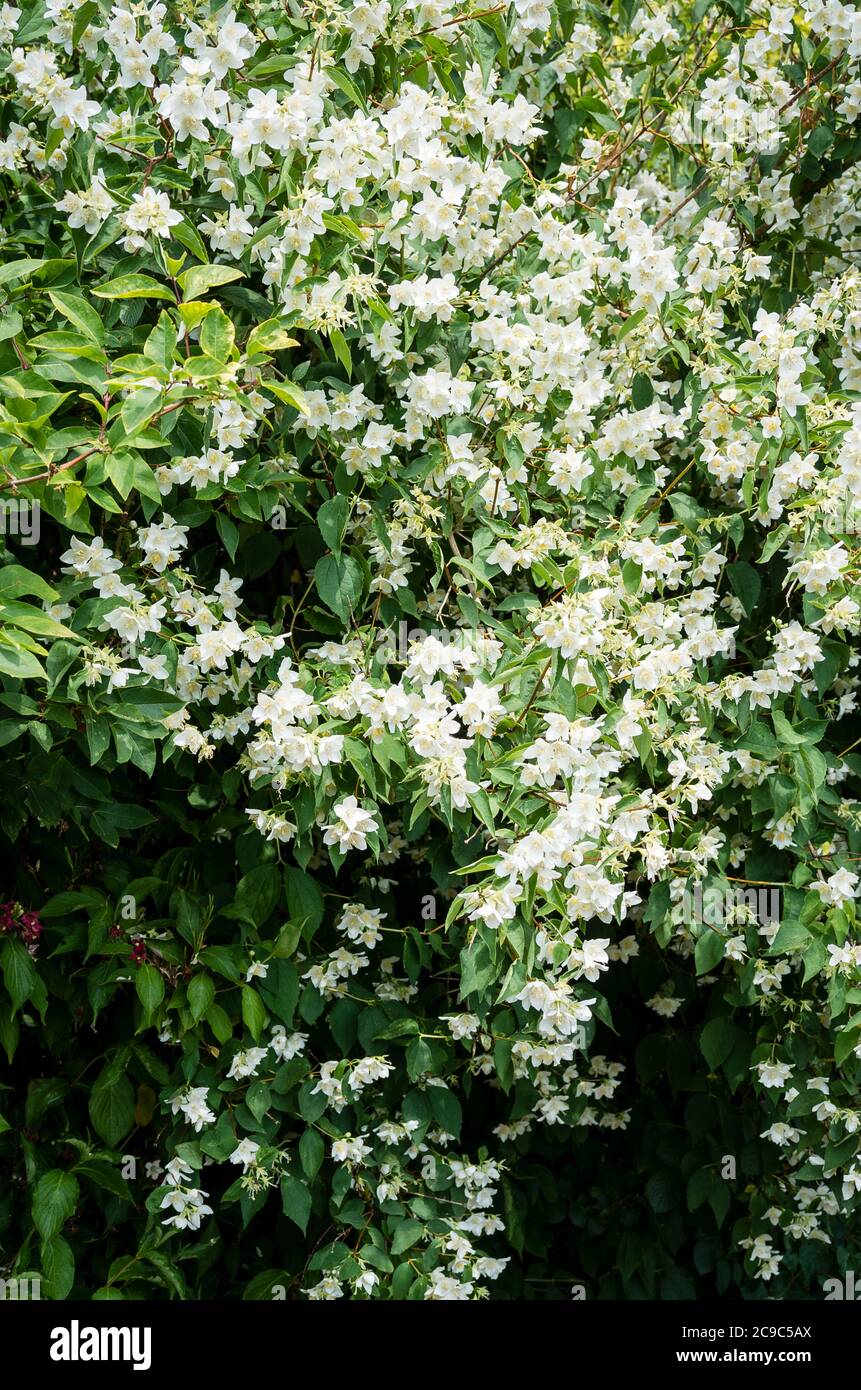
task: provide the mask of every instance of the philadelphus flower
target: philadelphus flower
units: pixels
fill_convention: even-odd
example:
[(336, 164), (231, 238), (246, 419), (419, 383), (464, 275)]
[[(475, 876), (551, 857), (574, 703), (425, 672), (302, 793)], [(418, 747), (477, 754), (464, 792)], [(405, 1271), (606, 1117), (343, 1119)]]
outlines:
[(208, 1088), (204, 1086), (188, 1088), (185, 1092), (180, 1092), (171, 1099), (171, 1109), (174, 1114), (181, 1112), (191, 1123), (196, 1132), (200, 1132), (204, 1126), (213, 1123), (216, 1117), (214, 1113), (207, 1105)]
[(229, 1161), (234, 1164), (241, 1164), (245, 1170), (254, 1164), (260, 1145), (254, 1141), (246, 1138), (239, 1143), (230, 1155)]
[(770, 1140), (774, 1143), (781, 1146), (797, 1142), (800, 1137), (800, 1131), (784, 1122), (777, 1122), (764, 1131), (761, 1136)]
[(163, 239), (168, 236), (171, 228), (182, 220), (181, 214), (173, 209), (166, 194), (158, 192), (149, 186), (143, 193), (135, 194), (129, 207), (123, 214), (121, 220), (128, 233), (123, 240), (123, 248), (129, 253), (146, 247), (146, 236), (151, 233)]
[(858, 875), (842, 867), (827, 879), (817, 879), (812, 886), (819, 894), (822, 901), (830, 906), (840, 907), (854, 898), (859, 880)]
[(270, 1043), (270, 1047), (279, 1061), (287, 1061), (303, 1052), (308, 1041), (308, 1035), (300, 1032), (294, 1032), (288, 1035), (283, 1025), (277, 1025), (273, 1028)]
[(267, 1054), (268, 1048), (252, 1047), (246, 1049), (242, 1049), (236, 1053), (227, 1072), (228, 1078), (239, 1080), (254, 1075)]
[(682, 1005), (683, 1000), (666, 995), (656, 994), (646, 1001), (647, 1006), (660, 1016), (666, 1018), (672, 1018)]
[(163, 1225), (172, 1226), (179, 1230), (189, 1229), (194, 1231), (199, 1230), (203, 1216), (211, 1214), (213, 1210), (205, 1201), (208, 1194), (198, 1189), (173, 1186), (166, 1192), (161, 1203), (161, 1210), (171, 1209), (174, 1214), (164, 1219)]
[(307, 1297), (313, 1301), (332, 1301), (344, 1296), (344, 1289), (340, 1282), (332, 1276), (328, 1275), (307, 1290)]
[(591, 982), (597, 981), (601, 973), (608, 968), (608, 954), (607, 949), (610, 945), (609, 937), (600, 939), (595, 938), (583, 942), (581, 947), (573, 949), (569, 962), (576, 967), (576, 974), (585, 978)]
[(369, 1269), (366, 1269), (354, 1279), (353, 1286), (356, 1291), (370, 1295), (375, 1287), (379, 1284), (379, 1276)]
[(378, 909), (365, 908), (360, 904), (349, 904), (344, 910), (336, 925), (338, 930), (347, 936), (349, 940), (370, 948), (378, 944), (383, 938), (381, 923), (387, 916)]
[(342, 855), (352, 849), (365, 850), (367, 846), (367, 835), (379, 832), (379, 824), (374, 815), (364, 810), (359, 804), (355, 796), (351, 794), (333, 806), (333, 821), (324, 827), (324, 844), (337, 846)]
[(361, 1164), (371, 1154), (371, 1149), (362, 1136), (354, 1138), (348, 1136), (333, 1142), (331, 1149), (332, 1157), (335, 1161), (340, 1163)]
[(763, 1062), (758, 1064), (757, 1069), (758, 1077), (762, 1085), (768, 1088), (785, 1086), (792, 1072), (792, 1068), (788, 1064), (782, 1063), (769, 1063)]
[(96, 171), (89, 187), (78, 192), (69, 189), (55, 205), (57, 210), (68, 214), (68, 223), (71, 228), (83, 227), (88, 235), (94, 235), (113, 211), (115, 204), (105, 185), (105, 174), (101, 171)]
[(471, 1038), (480, 1027), (480, 1019), (475, 1015), (467, 1013), (459, 1015), (442, 1015), (440, 1020), (447, 1023), (453, 1038), (458, 1040)]

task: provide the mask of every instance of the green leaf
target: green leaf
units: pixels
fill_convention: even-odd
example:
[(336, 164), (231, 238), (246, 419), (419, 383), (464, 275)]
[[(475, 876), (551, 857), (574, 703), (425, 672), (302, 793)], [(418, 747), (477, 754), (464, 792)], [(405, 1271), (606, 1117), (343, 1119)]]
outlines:
[(707, 1022), (700, 1035), (699, 1045), (711, 1071), (715, 1071), (729, 1057), (737, 1043), (739, 1031), (735, 1024), (727, 1017), (718, 1017)]
[(65, 291), (48, 291), (49, 297), (57, 310), (70, 322), (94, 342), (101, 345), (104, 340), (104, 326), (101, 318), (96, 311), (82, 296)]
[(284, 1025), (292, 1026), (296, 1006), (300, 992), (300, 982), (298, 973), (292, 963), (288, 960), (278, 958), (270, 960), (266, 977), (259, 980), (259, 991), (269, 1011)]
[(0, 599), (6, 600), (18, 597), (23, 594), (34, 596), (47, 601), (57, 600), (58, 592), (42, 577), (17, 564), (7, 564), (0, 567)]
[(299, 1140), (299, 1154), (303, 1170), (308, 1181), (312, 1182), (322, 1163), (324, 1155), (324, 1143), (319, 1133), (311, 1128), (307, 1128)]
[(136, 387), (122, 405), (120, 417), (127, 436), (132, 438), (157, 410), (162, 400), (162, 393), (159, 389), (151, 387)]
[(249, 356), (255, 353), (270, 353), (298, 345), (297, 340), (293, 337), (289, 328), (280, 319), (274, 318), (265, 321), (255, 327), (249, 335), (245, 345), (245, 351)]
[(237, 953), (232, 947), (216, 945), (204, 949), (200, 954), (201, 962), (235, 984), (240, 981), (240, 973), (237, 961)]
[(720, 961), (723, 957), (726, 945), (726, 938), (716, 931), (706, 929), (696, 942), (694, 955), (697, 975), (709, 973)]
[(188, 985), (187, 991), (189, 1006), (195, 1024), (206, 1015), (215, 997), (215, 986), (211, 976), (203, 972), (194, 976)]
[(312, 1201), (310, 1193), (304, 1183), (294, 1177), (287, 1175), (282, 1178), (280, 1185), (283, 1211), (285, 1215), (305, 1234), (311, 1211)]
[(840, 1066), (851, 1057), (855, 1049), (861, 1042), (861, 1033), (859, 1033), (859, 1021), (856, 1021), (838, 1034), (835, 1040), (834, 1049), (834, 1057), (836, 1065)]
[(16, 280), (29, 277), (33, 271), (41, 267), (44, 263), (42, 259), (22, 258), (10, 261), (0, 267), (0, 285)]
[(144, 1012), (144, 1021), (148, 1023), (164, 998), (165, 992), (165, 982), (159, 970), (153, 965), (147, 962), (137, 967), (135, 979), (136, 991)]
[(133, 1201), (128, 1182), (123, 1178), (119, 1169), (104, 1160), (90, 1159), (78, 1163), (74, 1170), (77, 1176), (85, 1179), (125, 1201)]
[(824, 967), (828, 958), (825, 943), (818, 939), (813, 939), (810, 944), (803, 953), (804, 971), (802, 983), (806, 984), (820, 973)]
[(285, 887), (290, 918), (313, 931), (319, 926), (323, 918), (325, 907), (323, 895), (315, 879), (303, 870), (289, 866), (284, 871)]
[(247, 985), (242, 987), (242, 1016), (244, 1024), (254, 1039), (255, 1043), (259, 1041), (262, 1030), (266, 1020), (266, 1011), (263, 1003), (258, 993)]
[(752, 613), (758, 602), (761, 590), (761, 577), (754, 567), (742, 561), (737, 561), (727, 566), (726, 571), (731, 587), (738, 598), (747, 616)]
[(350, 100), (367, 113), (367, 106), (359, 90), (354, 82), (342, 69), (335, 67), (326, 67), (325, 72), (327, 77), (333, 81)]
[(803, 746), (806, 740), (804, 735), (796, 731), (785, 715), (777, 710), (773, 710), (772, 717), (776, 739), (781, 746), (794, 748)]
[(759, 557), (759, 563), (764, 564), (786, 543), (791, 533), (790, 527), (786, 524), (782, 524), (768, 533)]
[(5, 986), (11, 1000), (13, 1014), (29, 999), (35, 987), (37, 978), (35, 966), (32, 959), (24, 945), (17, 939), (8, 938), (3, 942), (0, 956)]
[(374, 1034), (374, 1038), (383, 1041), (395, 1041), (416, 1036), (420, 1033), (420, 1026), (417, 1019), (410, 1017), (405, 1017), (394, 1021)]
[(53, 1300), (66, 1300), (73, 1286), (75, 1275), (75, 1260), (71, 1246), (61, 1235), (57, 1234), (49, 1239), (41, 1241), (41, 1258), (43, 1278), (42, 1286), (48, 1297)]
[(361, 596), (363, 585), (362, 571), (356, 560), (349, 555), (326, 555), (317, 562), (314, 573), (316, 586), (321, 599), (330, 610), (346, 625)]
[(642, 567), (633, 560), (630, 559), (625, 561), (622, 567), (622, 574), (623, 584), (626, 592), (632, 595), (636, 595), (639, 591), (642, 580)]
[(5, 636), (6, 640), (0, 640), (0, 671), (17, 679), (45, 678), (46, 674), (44, 668), (37, 658), (27, 651), (11, 645), (8, 634), (0, 634), (0, 639)]
[(144, 343), (143, 350), (144, 355), (153, 362), (155, 366), (166, 373), (172, 365), (177, 338), (176, 327), (167, 312), (161, 310), (157, 324), (152, 330)]
[(229, 516), (224, 512), (218, 512), (215, 519), (220, 538), (232, 560), (236, 558), (240, 535), (239, 529)]
[(810, 930), (800, 922), (789, 920), (781, 923), (767, 954), (777, 954), (799, 950), (805, 950), (812, 938)]
[(665, 1170), (661, 1170), (652, 1174), (645, 1184), (645, 1195), (651, 1209), (658, 1215), (666, 1214), (674, 1208), (676, 1200), (677, 1179)]
[(307, 405), (304, 393), (300, 387), (294, 383), (286, 380), (281, 382), (264, 381), (260, 383), (261, 387), (274, 395), (277, 399), (294, 408), (301, 413), (307, 413)]
[(253, 869), (241, 879), (237, 888), (234, 907), (238, 915), (253, 925), (262, 926), (277, 904), (281, 888), (279, 871), (276, 864), (271, 863), (261, 865)]
[(639, 411), (648, 408), (654, 400), (654, 390), (649, 376), (639, 373), (634, 376), (632, 383), (632, 401), (635, 409)]
[(92, 293), (100, 298), (126, 300), (153, 298), (176, 302), (172, 292), (148, 276), (141, 274), (130, 274), (118, 277), (93, 288)]
[(32, 1205), (33, 1224), (44, 1241), (49, 1241), (60, 1231), (75, 1209), (79, 1194), (79, 1185), (71, 1173), (57, 1169), (51, 1169), (39, 1179), (33, 1192)]
[(145, 1257), (148, 1263), (155, 1269), (166, 1288), (180, 1300), (187, 1299), (189, 1295), (183, 1274), (172, 1262), (165, 1251), (149, 1248), (146, 1253)]
[(694, 1211), (707, 1200), (711, 1189), (714, 1175), (711, 1169), (701, 1167), (694, 1172), (688, 1180), (686, 1192), (687, 1206), (689, 1211)]
[(186, 218), (172, 227), (172, 236), (184, 247), (188, 250), (200, 261), (206, 263), (208, 259), (208, 254), (206, 246), (196, 229)]
[(194, 301), (211, 289), (224, 285), (245, 277), (243, 272), (233, 267), (210, 264), (190, 267), (178, 277), (178, 282), (184, 292), (184, 301)]
[(256, 1120), (260, 1122), (270, 1107), (271, 1101), (271, 1092), (269, 1083), (260, 1080), (252, 1082), (249, 1087), (245, 1098), (247, 1106)]
[(0, 595), (0, 622), (7, 623), (40, 636), (75, 638), (75, 634), (71, 630), (47, 615), (44, 611), (31, 605), (12, 600), (7, 602), (4, 596)]
[(352, 358), (349, 346), (342, 332), (336, 328), (332, 328), (329, 332), (329, 338), (338, 361), (343, 365), (348, 377), (352, 375)]
[(411, 1248), (424, 1234), (424, 1226), (419, 1222), (411, 1219), (407, 1219), (398, 1222), (395, 1228), (391, 1248), (391, 1255), (398, 1255)]
[(429, 1093), (433, 1117), (442, 1129), (456, 1138), (460, 1136), (462, 1121), (462, 1112), (460, 1102), (452, 1090), (442, 1087), (434, 1086), (429, 1088)]
[(496, 963), (487, 945), (482, 939), (477, 937), (469, 947), (460, 952), (461, 973), (460, 998), (465, 998), (471, 994), (483, 992), (496, 976)]
[(125, 1075), (113, 1076), (109, 1064), (100, 1075), (92, 1089), (89, 1102), (89, 1116), (96, 1131), (110, 1146), (116, 1146), (130, 1132), (135, 1120), (135, 1095), (133, 1087)]
[(71, 46), (74, 53), (77, 49), (91, 21), (97, 18), (100, 10), (95, 0), (87, 0), (76, 10), (71, 35)]
[(616, 341), (620, 342), (644, 320), (648, 312), (644, 307), (627, 316), (616, 335)]
[(345, 532), (351, 509), (349, 499), (341, 494), (336, 494), (321, 505), (317, 513), (317, 525), (327, 545), (336, 555), (340, 555), (341, 543)]
[(217, 1040), (222, 1044), (226, 1042), (232, 1037), (233, 1029), (229, 1015), (218, 1003), (214, 1002), (209, 1007), (205, 1016), (208, 1024)]
[(221, 309), (217, 309), (204, 319), (200, 332), (200, 344), (202, 351), (222, 364), (227, 361), (233, 348), (235, 330), (232, 322)]
[(359, 225), (351, 218), (345, 214), (337, 214), (323, 213), (322, 220), (327, 229), (339, 236), (363, 245), (367, 239), (367, 235)]

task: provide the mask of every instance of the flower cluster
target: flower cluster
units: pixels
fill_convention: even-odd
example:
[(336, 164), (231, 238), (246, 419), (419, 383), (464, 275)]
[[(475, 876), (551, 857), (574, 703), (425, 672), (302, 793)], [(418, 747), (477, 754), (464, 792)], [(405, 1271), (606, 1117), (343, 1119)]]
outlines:
[[(113, 1148), (153, 1124), (168, 1173), (124, 1255), (165, 1240), (167, 1280), (193, 1263), (209, 1278), (196, 1231), (219, 1230), (239, 1293), (267, 1298), (279, 1279), (315, 1299), (520, 1297), (532, 1258), (565, 1281), (582, 1266), (601, 1296), (653, 1297), (678, 1248), (664, 1243), (676, 1203), (700, 1262), (666, 1296), (689, 1297), (698, 1277), (781, 1291), (823, 1278), (859, 1207), (861, 1036), (859, 657), (861, 626), (861, 293), (856, 122), (861, 105), (861, 17), (841, 1), (589, 5), (517, 0), (487, 9), (440, 0), (321, 0), (308, 6), (116, 0), (64, 5), (0, 7), (0, 86), (10, 121), (0, 141), (4, 262), (0, 272), (0, 492), (42, 508), (44, 542), (31, 554), (5, 529), (0, 573), (4, 838), (22, 847), (19, 895), (46, 892), (40, 915), (0, 907), (1, 1041), (11, 1054), (38, 1016), (69, 1095), (59, 1016), (68, 1017), (71, 1057), (90, 1045), (81, 1021), (106, 1040), (82, 1128)], [(244, 1233), (277, 1186), (287, 1237)], [(110, 925), (130, 898), (135, 971)], [(731, 905), (719, 914), (691, 911), (692, 887)], [(604, 1245), (604, 1209), (625, 1210), (616, 1245)], [(104, 1160), (78, 1135), (82, 1184)], [(639, 1255), (621, 1234), (642, 1224), (645, 1200), (651, 1224)], [(760, 887), (780, 892), (780, 915), (758, 910)], [(52, 953), (32, 964), (43, 923)], [(719, 1173), (734, 1142), (742, 1172)], [(211, 1164), (210, 1194), (188, 1184)]]

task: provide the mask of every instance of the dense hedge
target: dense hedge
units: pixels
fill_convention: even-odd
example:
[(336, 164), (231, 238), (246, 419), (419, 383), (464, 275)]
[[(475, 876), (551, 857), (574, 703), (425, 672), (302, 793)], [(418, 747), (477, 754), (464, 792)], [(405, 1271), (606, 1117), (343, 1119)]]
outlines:
[(859, 1261), (861, 946), (856, 930), (861, 725), (856, 711), (861, 562), (860, 12), (835, 0), (799, 4), (412, 0), (219, 5), (42, 0), (0, 7), (0, 236), (0, 706), (0, 819), (8, 901), (0, 910), (0, 1040), (10, 1063), (0, 1095), (0, 1277), (40, 1274), (43, 1298), (815, 1297)]

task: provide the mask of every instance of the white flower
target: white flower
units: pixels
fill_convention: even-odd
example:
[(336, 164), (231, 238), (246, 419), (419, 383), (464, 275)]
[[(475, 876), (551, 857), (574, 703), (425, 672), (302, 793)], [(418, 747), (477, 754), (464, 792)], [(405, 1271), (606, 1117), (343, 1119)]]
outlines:
[(354, 795), (350, 795), (333, 806), (333, 821), (324, 827), (324, 844), (337, 846), (342, 855), (352, 849), (365, 850), (367, 846), (367, 835), (379, 832), (379, 824), (374, 816), (362, 808)]
[(801, 1136), (800, 1131), (784, 1122), (776, 1122), (759, 1136), (765, 1138), (780, 1146), (798, 1142)]
[(214, 1123), (216, 1116), (207, 1104), (208, 1087), (202, 1086), (190, 1088), (176, 1094), (170, 1102), (173, 1114), (183, 1113), (192, 1125), (196, 1132), (200, 1132), (205, 1125)]
[(208, 1194), (198, 1189), (189, 1189), (174, 1185), (166, 1191), (160, 1204), (161, 1210), (172, 1209), (173, 1215), (165, 1218), (162, 1224), (180, 1229), (199, 1230), (202, 1217), (212, 1214), (213, 1209), (204, 1202)]
[(181, 214), (171, 208), (170, 202), (166, 194), (155, 190), (150, 186), (141, 193), (134, 194), (131, 204), (124, 213), (121, 220), (128, 233), (123, 241), (124, 249), (129, 252), (143, 249), (146, 245), (146, 235), (151, 232), (160, 238), (166, 238), (170, 233), (170, 229), (182, 220)]
[(649, 1007), (661, 1017), (672, 1018), (681, 1006), (684, 1001), (679, 998), (675, 998), (671, 996), (656, 994), (646, 1001), (647, 1007)]
[(251, 1139), (245, 1138), (239, 1143), (230, 1155), (229, 1160), (232, 1164), (241, 1164), (245, 1170), (254, 1164), (260, 1145)]
[(229, 1079), (242, 1080), (254, 1074), (266, 1056), (268, 1048), (252, 1047), (240, 1050), (236, 1053), (226, 1074)]
[(830, 906), (840, 907), (844, 904), (853, 900), (859, 882), (858, 875), (842, 867), (833, 874), (826, 880), (820, 878), (814, 881), (811, 887), (815, 889), (824, 903)]
[(757, 1065), (758, 1077), (762, 1085), (768, 1088), (775, 1087), (784, 1087), (791, 1074), (792, 1070), (791, 1065), (784, 1063), (762, 1062)]
[(303, 1052), (308, 1040), (308, 1035), (300, 1032), (294, 1032), (288, 1035), (283, 1025), (276, 1025), (271, 1032), (270, 1047), (280, 1061), (287, 1061)]
[(372, 1152), (371, 1148), (362, 1136), (353, 1138), (346, 1136), (333, 1142), (331, 1149), (332, 1157), (335, 1161), (341, 1163), (362, 1164), (367, 1156)]

